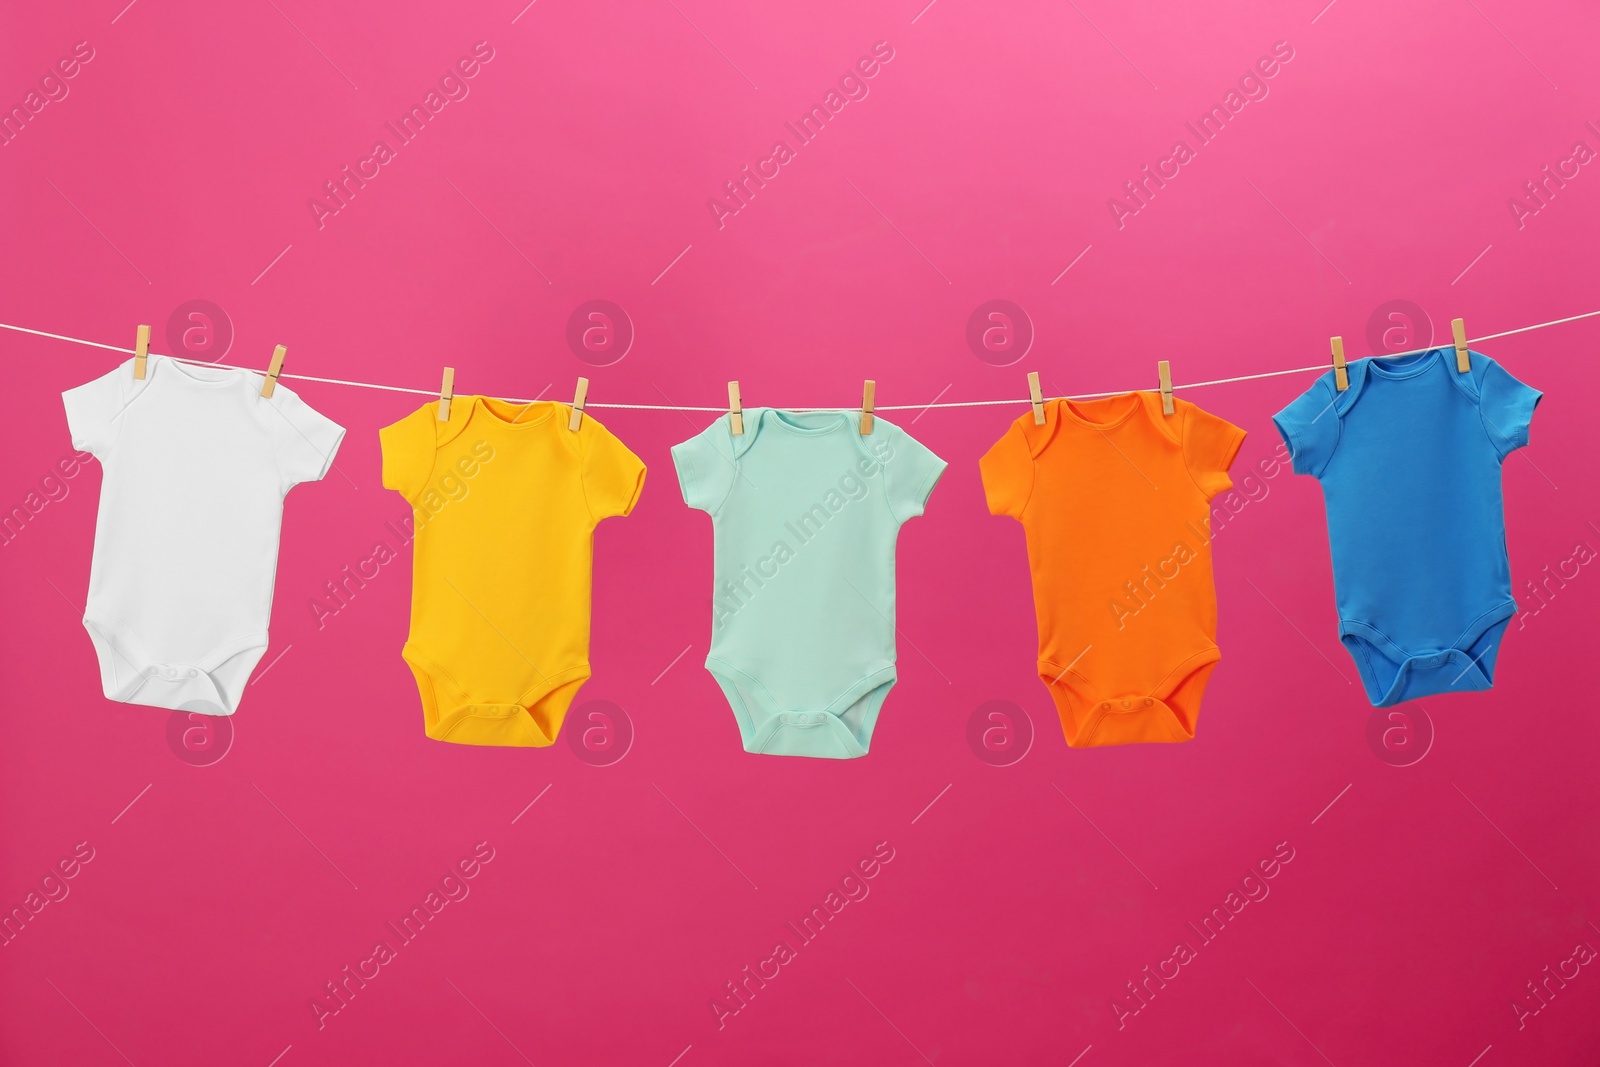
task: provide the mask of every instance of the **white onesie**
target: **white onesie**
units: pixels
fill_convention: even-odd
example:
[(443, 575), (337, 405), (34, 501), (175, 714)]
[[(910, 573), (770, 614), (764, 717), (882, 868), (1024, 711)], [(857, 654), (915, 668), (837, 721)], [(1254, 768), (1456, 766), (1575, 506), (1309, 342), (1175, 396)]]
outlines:
[(103, 477), (84, 624), (97, 652), (105, 696), (111, 700), (211, 714), (233, 714), (253, 669), (266, 650), (284, 495), (297, 483), (322, 478), (345, 432), (280, 383), (271, 398), (261, 397), (262, 376), (237, 370), (188, 365), (162, 356), (150, 356), (144, 380), (135, 380), (132, 361), (63, 395), (73, 445), (101, 461)]

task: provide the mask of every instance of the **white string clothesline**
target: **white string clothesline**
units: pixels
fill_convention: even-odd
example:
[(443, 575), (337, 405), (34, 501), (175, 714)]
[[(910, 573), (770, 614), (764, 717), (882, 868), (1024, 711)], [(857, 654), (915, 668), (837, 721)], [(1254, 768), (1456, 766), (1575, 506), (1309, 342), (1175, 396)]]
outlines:
[[(1183, 390), (1327, 370), (1330, 364), (1325, 362), (1316, 365), (1188, 383), (1172, 383), (1174, 393)], [(440, 391), (307, 375), (286, 373), (278, 375), (284, 379), (437, 397)], [(927, 410), (931, 409), (1021, 405), (1029, 405), (1029, 398), (919, 404), (875, 405), (874, 411)], [(697, 406), (588, 402), (585, 408), (657, 411), (726, 412), (727, 406)], [(136, 354), (134, 349), (67, 336), (0, 322), (1, 329), (132, 355)], [(1469, 345), (1599, 316), (1600, 309), (1545, 322), (1467, 339)], [(242, 371), (259, 375), (266, 373), (249, 368), (182, 357), (164, 356), (191, 365)], [(1425, 353), (1445, 346), (1431, 345), (1426, 347), (1366, 358), (1392, 358)], [(1073, 394), (1063, 399), (1090, 399), (1118, 395), (1128, 389), (1095, 393)], [(787, 408), (793, 411), (818, 411), (851, 410), (835, 406)], [(510, 403), (533, 404), (539, 399), (495, 397)]]

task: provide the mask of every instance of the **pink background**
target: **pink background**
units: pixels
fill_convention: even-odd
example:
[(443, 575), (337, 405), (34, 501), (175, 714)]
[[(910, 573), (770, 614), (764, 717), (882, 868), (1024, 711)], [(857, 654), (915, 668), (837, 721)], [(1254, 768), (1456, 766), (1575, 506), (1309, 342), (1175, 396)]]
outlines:
[[(0, 760), (0, 905), (19, 908), (81, 841), (94, 853), (0, 952), (0, 1062), (7, 1064), (1035, 1064), (1581, 1064), (1600, 1050), (1600, 972), (1587, 965), (1536, 1013), (1526, 985), (1600, 938), (1592, 638), (1600, 577), (1576, 561), (1600, 549), (1592, 427), (1599, 318), (1477, 346), (1547, 393), (1528, 449), (1506, 463), (1508, 542), (1524, 618), (1510, 630), (1493, 692), (1429, 700), (1376, 723), (1338, 641), (1320, 492), (1280, 467), (1269, 416), (1310, 383), (1306, 373), (1183, 394), (1249, 430), (1216, 549), (1223, 654), (1192, 744), (1069, 751), (1033, 668), (1033, 620), (1020, 527), (985, 514), (975, 459), (1022, 407), (893, 413), (951, 469), (900, 545), (901, 674), (866, 759), (837, 763), (748, 756), (702, 660), (709, 635), (710, 525), (679, 500), (667, 450), (712, 415), (594, 409), (651, 467), (641, 506), (598, 531), (592, 680), (579, 697), (624, 708), (634, 741), (618, 763), (622, 719), (567, 722), (594, 749), (482, 750), (427, 741), (401, 648), (408, 616), (409, 549), (320, 623), (312, 603), (392, 533), (406, 506), (380, 486), (377, 432), (425, 397), (289, 380), (308, 402), (349, 429), (334, 474), (289, 496), (269, 653), (235, 720), (231, 751), (207, 766), (205, 736), (170, 742), (168, 713), (104, 701), (82, 626), (100, 470), (50, 477), (70, 448), (58, 395), (126, 357), (6, 331), (0, 505), (30, 514), (0, 551), (5, 742)], [(1475, 336), (1592, 310), (1599, 177), (1586, 165), (1520, 221), (1507, 202), (1600, 126), (1593, 7), (1569, 2), (1111, 4), (823, 3), (777, 8), (690, 0), (619, 3), (192, 4), (9, 4), (0, 103), (12, 108), (81, 40), (94, 55), (0, 152), (6, 214), (0, 321), (127, 347), (141, 321), (169, 354), (168, 316), (192, 299), (220, 306), (236, 334), (224, 361), (257, 368), (284, 342), (289, 372), (433, 389), (448, 362), (460, 391), (566, 399), (583, 373), (596, 401), (720, 405), (734, 376), (751, 405), (855, 404), (869, 375), (883, 404), (1018, 397), (1032, 368), (1052, 393), (1149, 387), (1167, 357), (1179, 383), (1323, 363), (1334, 332), (1358, 355), (1424, 343), (1459, 314)], [(721, 229), (708, 203), (881, 40), (894, 58)], [(309, 203), (482, 40), (493, 60), (320, 229)], [(1282, 41), (1293, 51), (1254, 100), (1119, 229), (1109, 204)], [(482, 840), (495, 858), (321, 1028), (311, 1004)], [(711, 1004), (883, 841), (895, 858), (721, 1027)], [(593, 298), (624, 308), (637, 336), (620, 362), (568, 347), (568, 317)], [(968, 347), (968, 317), (992, 298), (1020, 305), (1036, 334), (1027, 353)], [(1190, 930), (1282, 842), (1294, 857), (1210, 944)], [(1197, 955), (1135, 1015), (1127, 986), (1184, 940)], [(1010, 754), (967, 740), (976, 709), (1012, 701)]]

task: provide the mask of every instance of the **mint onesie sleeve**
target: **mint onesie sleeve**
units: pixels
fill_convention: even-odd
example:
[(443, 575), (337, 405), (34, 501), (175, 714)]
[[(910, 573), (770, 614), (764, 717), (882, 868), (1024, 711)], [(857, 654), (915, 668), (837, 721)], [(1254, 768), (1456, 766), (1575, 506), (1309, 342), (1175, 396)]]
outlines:
[(736, 470), (733, 454), (733, 438), (726, 419), (718, 419), (710, 427), (693, 437), (672, 447), (671, 452), (685, 503), (693, 509), (714, 513), (727, 496), (732, 486)]
[(946, 467), (946, 463), (925, 446), (893, 424), (877, 420), (871, 437), (879, 438), (870, 447), (883, 466), (886, 488), (891, 511), (898, 523), (922, 515), (927, 501)]

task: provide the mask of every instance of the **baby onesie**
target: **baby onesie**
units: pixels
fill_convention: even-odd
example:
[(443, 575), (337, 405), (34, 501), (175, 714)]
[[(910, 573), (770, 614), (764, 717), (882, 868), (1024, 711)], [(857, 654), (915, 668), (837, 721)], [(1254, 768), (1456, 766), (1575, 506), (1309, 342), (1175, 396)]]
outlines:
[(791, 412), (757, 407), (744, 411), (744, 434), (732, 435), (727, 416), (672, 450), (685, 503), (712, 516), (714, 533), (713, 633), (705, 665), (724, 691), (747, 752), (830, 758), (866, 756), (876, 719), (895, 678), (895, 548), (900, 524), (920, 514), (946, 463), (889, 421), (877, 417), (870, 435), (859, 433), (859, 411)]
[(1515, 611), (1504, 529), (1501, 462), (1527, 441), (1532, 414), (1542, 394), (1518, 381), (1490, 358), (1470, 352), (1470, 372), (1458, 372), (1453, 347), (1397, 358), (1365, 359), (1348, 364), (1349, 389), (1339, 393), (1331, 370), (1273, 419), (1290, 451), (1294, 471), (1318, 478), (1324, 495), (1341, 640), (1355, 662), (1371, 705), (1383, 707), (1426, 696), (1491, 688), (1500, 640)]
[(321, 479), (330, 467), (345, 431), (312, 409), (280, 382), (270, 398), (261, 397), (262, 376), (234, 369), (190, 365), (162, 356), (149, 356), (144, 380), (135, 379), (131, 358), (109, 373), (62, 394), (73, 445), (100, 460), (103, 476), (84, 624), (97, 653), (104, 695), (111, 700), (209, 714), (233, 714), (249, 677), (266, 650), (284, 497), (296, 483)]
[(572, 700), (589, 674), (593, 531), (601, 518), (628, 515), (641, 494), (645, 465), (596, 420), (585, 414), (577, 431), (568, 430), (571, 408), (555, 402), (516, 404), (480, 396), (456, 396), (449, 421), (439, 421), (436, 401), (380, 431), (384, 486), (398, 491), (412, 505), (415, 522), (413, 588), (409, 635), (401, 653), (416, 678), (428, 737), (454, 743), (508, 746), (547, 746), (553, 743)]
[(1193, 738), (1204, 687), (1221, 654), (1216, 643), (1217, 614), (1209, 531), (1209, 500), (1233, 485), (1227, 473), (1245, 435), (1243, 430), (1182, 400), (1174, 400), (1174, 415), (1163, 415), (1159, 393), (1135, 392), (1084, 402), (1057, 400), (1045, 404), (1046, 423), (1037, 426), (1031, 411), (1018, 418), (979, 463), (990, 511), (1020, 520), (1025, 532), (1039, 634), (1038, 671), (1056, 706), (1069, 747), (1086, 747), (1138, 742), (1180, 742)]

